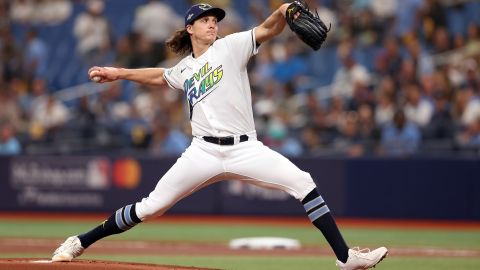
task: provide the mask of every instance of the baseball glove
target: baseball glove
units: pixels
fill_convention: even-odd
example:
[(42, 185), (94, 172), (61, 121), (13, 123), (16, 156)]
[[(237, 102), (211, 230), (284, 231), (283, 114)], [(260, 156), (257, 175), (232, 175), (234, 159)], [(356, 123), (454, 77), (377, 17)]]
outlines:
[(286, 20), (291, 30), (305, 43), (315, 50), (315, 51), (319, 49), (325, 40), (327, 36), (327, 34), (330, 30), (330, 25), (328, 29), (320, 18), (316, 10), (312, 12), (304, 1), (293, 1), (288, 7), (286, 11)]

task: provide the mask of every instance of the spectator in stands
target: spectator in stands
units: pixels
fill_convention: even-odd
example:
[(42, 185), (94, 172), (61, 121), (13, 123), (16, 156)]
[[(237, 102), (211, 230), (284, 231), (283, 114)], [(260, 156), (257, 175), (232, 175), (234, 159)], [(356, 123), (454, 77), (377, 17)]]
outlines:
[[(288, 119), (282, 119), (289, 136), (300, 139), (306, 126), (311, 126), (317, 134), (320, 147), (311, 147), (317, 151), (325, 151), (346, 125), (348, 112), (352, 110), (361, 115), (368, 114), (365, 105), (373, 109), (376, 128), (383, 128), (393, 117), (395, 105), (404, 105), (407, 118), (424, 116), (413, 98), (404, 90), (413, 85), (421, 90), (420, 103), (431, 103), (431, 118), (424, 127), (425, 139), (449, 138), (448, 116), (455, 125), (454, 131), (459, 137), (473, 123), (479, 106), (480, 78), (478, 67), (480, 44), (479, 26), (473, 3), (451, 5), (440, 0), (352, 0), (346, 1), (308, 0), (310, 7), (318, 12), (327, 24), (331, 23), (333, 28), (323, 53), (331, 54), (328, 50), (337, 50), (342, 66), (337, 68), (338, 61), (328, 59), (310, 50), (295, 39), (291, 42), (288, 30), (275, 42), (267, 44), (249, 64), (254, 72), (250, 73), (254, 107), (265, 110), (257, 118), (265, 120), (264, 129), (261, 121), (257, 121), (259, 134), (268, 138), (268, 128), (274, 116), (278, 117), (288, 110)], [(42, 72), (46, 53), (33, 32), (29, 43), (19, 44), (17, 39), (34, 25), (60, 22), (71, 10), (72, 0), (35, 1), (31, 0), (0, 1), (0, 89), (11, 88), (19, 110), (22, 124), (32, 116), (31, 111), (47, 100), (46, 89), (40, 91), (43, 79), (56, 86), (51, 74)], [(169, 5), (159, 0), (143, 0), (144, 5), (137, 3), (138, 8), (132, 23), (132, 34), (121, 39), (116, 45), (114, 66), (137, 67), (154, 66), (164, 57), (162, 33), (167, 35), (178, 27), (169, 28), (179, 17)], [(168, 128), (180, 130), (184, 123), (182, 116), (187, 110), (181, 94), (152, 94), (148, 91), (141, 91), (137, 97), (123, 93), (136, 93), (135, 85), (111, 85), (117, 90), (101, 93), (97, 121), (102, 123), (100, 129), (109, 126), (111, 135), (120, 134), (118, 124), (131, 115), (130, 104), (134, 104), (143, 118), (150, 123), (160, 108), (170, 115)], [(107, 14), (103, 15), (103, 0), (85, 0), (87, 11), (76, 18), (76, 28), (84, 30), (88, 37), (79, 37), (79, 53), (81, 44), (96, 42), (92, 49), (86, 49), (84, 61), (102, 61), (102, 56), (110, 53)], [(250, 1), (253, 13), (232, 18), (230, 9), (240, 0), (221, 0), (233, 22), (222, 20), (222, 30), (249, 25), (270, 12), (268, 5), (277, 6), (281, 1)], [(298, 91), (309, 91), (312, 86), (307, 84), (313, 78), (323, 84), (332, 83), (331, 88), (334, 98), (317, 100), (323, 90), (317, 89), (310, 95), (297, 95)], [(305, 69), (304, 59), (311, 59), (320, 65), (328, 63), (329, 69)], [(458, 60), (454, 61), (446, 54), (438, 58), (437, 53), (449, 52), (452, 48), (458, 48)], [(0, 104), (0, 114), (9, 115), (11, 106), (9, 102)], [(19, 135), (28, 129), (13, 119), (12, 124)], [(173, 66), (179, 59), (169, 58), (160, 66)], [(382, 43), (380, 48), (371, 48), (372, 39)], [(288, 88), (293, 91), (285, 96), (277, 89)], [(50, 44), (52, 35), (45, 35), (40, 38)], [(375, 65), (362, 66), (364, 59)], [(109, 5), (118, 5), (120, 1), (108, 1)], [(113, 16), (108, 19), (115, 23), (120, 19)], [(281, 82), (294, 82), (290, 88)], [(376, 57), (366, 58), (372, 51)], [(152, 110), (151, 103), (160, 105)], [(32, 83), (32, 91), (25, 86)], [(31, 82), (31, 77), (39, 77)], [(389, 34), (386, 38), (381, 33)]]
[(472, 88), (470, 87), (465, 87), (462, 91), (464, 92), (465, 98), (466, 99), (465, 108), (462, 114), (461, 115), (461, 124), (466, 127), (472, 125), (480, 116), (480, 96), (474, 92)]
[(130, 113), (130, 108), (127, 102), (123, 100), (121, 90), (121, 86), (119, 82), (116, 82), (109, 84), (107, 89), (100, 93), (100, 95), (96, 102), (93, 105), (93, 110), (97, 116), (97, 120), (101, 125), (110, 129), (115, 133), (119, 133), (116, 130), (120, 121), (128, 117)]
[(273, 65), (274, 61), (273, 48), (271, 43), (262, 44), (264, 50), (260, 50), (254, 60), (256, 64), (252, 67), (253, 71), (249, 76), (250, 80), (252, 86), (257, 86), (261, 87), (265, 84), (267, 84), (271, 81), (273, 72)]
[(456, 0), (454, 1), (445, 1), (450, 7), (448, 14), (449, 19), (448, 22), (448, 32), (453, 34), (451, 35), (461, 34), (465, 34), (465, 27), (467, 23), (471, 18), (468, 15), (468, 11), (469, 5), (466, 3), (472, 1)]
[(454, 122), (457, 128), (460, 128), (462, 125), (462, 117), (465, 111), (465, 109), (468, 103), (471, 96), (471, 94), (470, 94), (459, 87), (454, 90), (452, 100), (452, 105), (451, 114)]
[(421, 15), (422, 25), (423, 28), (422, 31), (425, 36), (425, 39), (430, 46), (433, 41), (434, 34), (438, 28), (445, 28), (447, 25), (447, 16), (445, 8), (439, 0), (426, 0), (423, 6), (420, 11)]
[(0, 121), (0, 156), (5, 155), (16, 155), (21, 153), (21, 145), (19, 141), (15, 136), (15, 133), (14, 128), (10, 123), (6, 122), (1, 123)]
[(399, 72), (394, 76), (395, 82), (400, 88), (404, 88), (410, 85), (418, 84), (417, 67), (413, 59), (404, 59), (402, 62), (401, 68)]
[(81, 56), (88, 66), (104, 64), (110, 48), (110, 36), (109, 23), (106, 18), (102, 15), (104, 8), (104, 2), (101, 0), (88, 0), (86, 4), (87, 10), (76, 17), (73, 31), (78, 43), (77, 49)]
[(434, 111), (431, 119), (429, 123), (425, 128), (424, 133), (424, 139), (433, 139), (437, 140), (442, 139), (453, 139), (454, 131), (455, 130), (453, 120), (451, 114), (451, 107), (448, 100), (446, 94), (443, 92), (439, 91), (434, 93)]
[(391, 121), (392, 121), (395, 110), (395, 102), (394, 104), (396, 94), (395, 87), (393, 80), (389, 77), (384, 77), (379, 84), (376, 96), (375, 108), (374, 117), (376, 125), (381, 128)]
[(375, 122), (378, 127), (382, 127), (389, 123), (393, 118), (395, 107), (394, 103), (393, 102), (393, 97), (385, 93), (380, 93), (377, 97), (375, 112)]
[(11, 5), (10, 12), (10, 16), (14, 22), (17, 22), (29, 25), (36, 25), (47, 24), (54, 25), (63, 22), (70, 16), (72, 9), (72, 5), (70, 0), (51, 0), (45, 1), (23, 0), (14, 0)]
[(356, 44), (362, 48), (372, 48), (380, 43), (383, 37), (383, 27), (378, 23), (373, 14), (371, 10), (364, 8), (360, 10), (355, 17), (355, 21), (353, 29), (353, 33), (357, 40)]
[(421, 92), (420, 87), (416, 84), (410, 84), (404, 88), (406, 99), (406, 103), (404, 109), (407, 120), (415, 124), (420, 128), (424, 128), (429, 124), (433, 114), (434, 108), (431, 102), (424, 97)]
[(398, 2), (398, 6), (396, 10), (395, 23), (395, 33), (398, 37), (403, 38), (407, 37), (413, 33), (415, 33), (418, 28), (419, 30), (420, 22), (420, 18), (419, 13), (421, 8), (423, 4), (423, 0), (403, 0)]
[(390, 123), (383, 128), (381, 138), (381, 146), (380, 153), (385, 155), (392, 156), (405, 156), (415, 154), (419, 148), (421, 136), (419, 129), (412, 123), (407, 121), (404, 113), (401, 109), (396, 111), (394, 115), (393, 122)]
[(356, 157), (363, 155), (366, 151), (365, 146), (366, 141), (360, 133), (359, 124), (359, 118), (358, 113), (354, 111), (347, 112), (343, 126), (339, 129), (340, 133), (338, 137), (334, 140), (333, 144), (336, 150), (340, 152), (349, 156)]
[(133, 98), (132, 102), (132, 106), (134, 106), (141, 118), (142, 118), (149, 122), (153, 121), (153, 120), (158, 109), (157, 106), (165, 107), (161, 105), (158, 99), (158, 95), (162, 95), (156, 88), (148, 86), (140, 86), (137, 95)]
[(275, 112), (275, 101), (271, 95), (274, 92), (270, 90), (276, 87), (272, 81), (270, 84), (266, 84), (263, 93), (256, 93), (253, 107), (254, 113), (258, 122), (256, 122), (256, 127), (259, 138), (266, 143), (268, 143), (268, 128), (273, 117)]
[(266, 1), (250, 0), (248, 0), (248, 10), (247, 14), (241, 14), (243, 15), (247, 15), (243, 18), (246, 29), (250, 29), (261, 23), (265, 17), (266, 16), (268, 16), (267, 11), (269, 12), (270, 11), (268, 6), (267, 5)]
[(478, 69), (478, 65), (476, 60), (472, 58), (468, 58), (470, 59), (466, 59), (463, 63), (463, 72), (465, 75), (465, 83), (468, 87), (472, 88), (473, 92), (477, 95), (480, 95), (480, 72)]
[(8, 28), (0, 28), (0, 68), (1, 76), (3, 81), (9, 81), (13, 78), (20, 78), (23, 76), (22, 61), (22, 52), (19, 45), (15, 41), (14, 37)]
[(334, 96), (330, 102), (325, 118), (325, 124), (328, 129), (335, 130), (337, 131), (340, 130), (345, 120), (347, 108), (345, 104), (345, 100), (340, 96)]
[(14, 112), (18, 113), (18, 118), (10, 122), (13, 126), (17, 134), (21, 136), (28, 133), (29, 124), (30, 118), (30, 113), (32, 98), (31, 93), (27, 90), (29, 90), (27, 80), (22, 78), (13, 78), (7, 87), (9, 87), (8, 92), (11, 97), (10, 99), (16, 103), (16, 109), (10, 108), (8, 102), (6, 103), (0, 102), (5, 107), (5, 111)]
[[(319, 102), (314, 92), (309, 92), (305, 98), (306, 100), (302, 102), (301, 106), (298, 106), (298, 110), (303, 116), (296, 116), (296, 123), (291, 124), (298, 124), (294, 127), (301, 129), (306, 125), (311, 125), (316, 129), (320, 131), (327, 130), (333, 126), (332, 130), (336, 131), (336, 123), (334, 123), (336, 116), (332, 115), (331, 122), (327, 122), (326, 113), (324, 109)], [(336, 114), (335, 113), (335, 110), (332, 110), (332, 114)], [(292, 113), (290, 116), (296, 115), (292, 112)], [(339, 106), (335, 108), (340, 108), (340, 104)]]
[(300, 44), (298, 38), (292, 37), (286, 41), (286, 44), (274, 44), (272, 47), (274, 57), (274, 61), (272, 65), (273, 78), (277, 81), (281, 83), (285, 83), (289, 82), (294, 81), (306, 73), (308, 68), (307, 66), (306, 59), (299, 54), (299, 50)]
[(29, 24), (31, 23), (34, 16), (35, 8), (35, 2), (31, 0), (13, 0), (11, 4), (10, 9), (9, 15), (12, 20), (13, 21), (19, 23), (25, 24)]
[(342, 63), (342, 67), (336, 71), (333, 81), (332, 89), (333, 95), (337, 96), (341, 96), (346, 99), (348, 104), (352, 100), (356, 92), (365, 87), (369, 84), (370, 80), (370, 76), (366, 68), (356, 62), (354, 58), (349, 44), (344, 43), (338, 47), (338, 56)]
[(96, 126), (97, 126), (96, 120), (96, 116), (91, 107), (88, 96), (81, 97), (78, 107), (72, 112), (73, 117), (71, 118), (76, 120), (74, 125), (78, 128), (80, 138), (82, 139), (83, 143), (87, 143), (95, 137)]
[(380, 52), (375, 59), (375, 71), (377, 75), (384, 76), (394, 76), (399, 73), (402, 64), (403, 58), (400, 51), (399, 41), (393, 36), (389, 36), (384, 39), (383, 43), (383, 47)]
[(13, 126), (14, 129), (18, 130), (22, 128), (21, 111), (18, 105), (13, 92), (10, 84), (6, 83), (3, 87), (0, 83), (0, 122), (7, 123)]
[(480, 51), (480, 25), (477, 25), (473, 23), (470, 23), (467, 30), (466, 50), (469, 55), (472, 55), (476, 53), (478, 54), (478, 51)]
[(152, 137), (150, 141), (149, 147), (149, 151), (152, 155), (157, 156), (163, 156), (176, 155), (180, 154), (185, 151), (189, 144), (190, 140), (186, 135), (177, 129), (171, 127), (169, 123), (168, 118), (164, 115), (157, 115), (153, 121), (152, 132)]
[(152, 43), (152, 53), (151, 58), (154, 65), (158, 65), (161, 61), (165, 60), (165, 41), (169, 38), (170, 34), (182, 26), (182, 18), (176, 14), (176, 13), (169, 5), (158, 0), (148, 0), (146, 4), (139, 6), (136, 11), (132, 27), (133, 31)]
[[(10, 25), (11, 21), (11, 19), (9, 15), (9, 3), (6, 1), (0, 1), (0, 31), (1, 31), (8, 29)], [(0, 39), (0, 44), (1, 42), (1, 37)], [(1, 43), (0, 46), (1, 48)]]
[[(278, 109), (281, 110), (288, 124), (289, 129), (297, 130), (302, 127), (307, 123), (306, 116), (302, 114), (300, 110), (301, 102), (295, 92), (295, 85), (291, 82), (279, 86), (281, 97), (278, 98), (277, 105)], [(318, 117), (316, 115), (320, 110), (323, 116), (323, 109), (320, 109), (311, 115), (314, 120)], [(309, 92), (307, 89), (307, 93), (313, 93), (313, 95), (317, 104), (319, 103), (315, 96), (315, 92), (311, 90)], [(320, 108), (322, 106), (317, 106)], [(322, 124), (324, 122), (321, 120)]]
[(47, 1), (37, 1), (37, 5), (35, 10), (36, 18), (38, 22), (43, 24), (54, 25), (62, 23), (70, 17), (72, 10), (72, 5), (71, 0), (49, 0)]
[(312, 125), (308, 125), (302, 129), (301, 134), (301, 142), (303, 145), (303, 150), (304, 148), (303, 154), (308, 156), (309, 155), (311, 156), (320, 153), (323, 148), (320, 136), (319, 135), (319, 129)]
[(47, 84), (45, 80), (41, 78), (34, 78), (31, 84), (30, 95), (27, 97), (25, 97), (25, 104), (24, 108), (28, 108), (28, 113), (31, 119), (33, 116), (34, 112), (39, 105), (45, 103), (47, 98), (48, 93)]
[(434, 33), (433, 40), (432, 54), (437, 54), (446, 52), (452, 49), (451, 39), (449, 35), (449, 33), (446, 28), (437, 28)]
[(267, 138), (264, 139), (265, 144), (276, 151), (277, 151), (284, 155), (292, 157), (298, 156), (302, 154), (303, 152), (302, 146), (299, 141), (290, 134), (287, 123), (285, 118), (280, 115), (277, 111), (277, 114), (269, 123), (267, 134)]
[(370, 8), (375, 15), (379, 20), (385, 27), (385, 32), (390, 32), (389, 25), (391, 25), (391, 22), (394, 18), (397, 8), (398, 10), (398, 5), (402, 3), (396, 0), (369, 0), (369, 2)]
[(134, 68), (149, 67), (154, 67), (160, 62), (157, 62), (164, 58), (164, 53), (161, 54), (161, 59), (155, 56), (157, 54), (155, 46), (153, 42), (149, 39), (142, 35), (135, 35), (134, 42), (134, 48), (133, 52), (131, 56), (130, 67)]
[(358, 133), (364, 147), (366, 153), (372, 153), (375, 147), (375, 141), (378, 141), (379, 137), (379, 131), (375, 125), (374, 114), (373, 109), (371, 104), (364, 103), (359, 106), (358, 111), (358, 127), (359, 131)]
[(128, 110), (129, 112), (127, 116), (121, 120), (121, 127), (123, 134), (122, 134), (125, 139), (125, 145), (135, 148), (147, 148), (150, 134), (151, 134), (151, 129), (150, 124), (147, 120), (142, 117), (136, 107), (128, 103), (129, 108)]
[[(405, 45), (408, 53), (406, 65), (411, 66), (412, 63), (415, 67), (414, 71), (416, 76), (421, 78), (421, 77), (431, 75), (434, 71), (434, 65), (432, 55), (427, 52), (422, 46), (421, 41), (417, 38), (411, 38)], [(413, 82), (415, 80), (412, 78), (407, 78), (409, 81)], [(402, 65), (402, 69), (407, 67)]]
[(419, 84), (425, 97), (430, 100), (433, 101), (435, 96), (437, 93), (441, 93), (446, 96), (447, 100), (449, 97), (449, 86), (444, 85), (444, 82), (448, 79), (444, 80), (440, 80), (440, 76), (441, 76), (439, 71), (436, 71), (434, 74), (430, 75), (425, 75), (419, 78), (421, 80)]
[(131, 34), (122, 37), (117, 40), (115, 51), (115, 55), (114, 66), (131, 67), (134, 51), (134, 42), (136, 38), (135, 34), (131, 33)]
[(26, 42), (26, 46), (24, 52), (24, 66), (26, 74), (29, 78), (42, 77), (46, 77), (47, 73), (47, 68), (48, 50), (47, 46), (43, 40), (38, 37), (38, 32), (34, 29), (30, 29), (27, 33)]
[(459, 134), (457, 140), (462, 147), (475, 147), (477, 150), (480, 149), (480, 116), (479, 118), (475, 119), (471, 124), (467, 126), (465, 130)]
[(42, 139), (49, 141), (53, 140), (57, 131), (64, 126), (69, 118), (69, 110), (62, 102), (57, 99), (52, 95), (48, 95), (47, 97), (39, 101), (32, 112), (32, 124), (35, 126), (31, 127), (39, 130)]

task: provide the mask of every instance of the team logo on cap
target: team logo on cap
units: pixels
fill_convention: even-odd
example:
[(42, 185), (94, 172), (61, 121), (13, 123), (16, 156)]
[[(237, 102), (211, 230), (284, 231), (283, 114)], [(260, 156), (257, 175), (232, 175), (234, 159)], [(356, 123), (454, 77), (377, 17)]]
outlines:
[(212, 7), (211, 5), (207, 4), (199, 4), (198, 7), (203, 10), (207, 10)]
[(190, 20), (193, 16), (195, 14), (192, 13), (188, 15), (187, 20)]

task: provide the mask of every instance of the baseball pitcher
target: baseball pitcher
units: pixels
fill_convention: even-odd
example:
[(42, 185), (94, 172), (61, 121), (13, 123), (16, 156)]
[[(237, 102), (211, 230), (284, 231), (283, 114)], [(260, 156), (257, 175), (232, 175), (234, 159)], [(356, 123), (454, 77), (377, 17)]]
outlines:
[(287, 23), (295, 33), (315, 50), (319, 49), (329, 30), (317, 16), (313, 16), (304, 2), (296, 2), (289, 4), (283, 4), (261, 24), (250, 30), (229, 35), (223, 38), (217, 36), (218, 24), (225, 16), (224, 10), (205, 4), (194, 5), (185, 14), (185, 28), (178, 30), (165, 44), (176, 53), (185, 56), (178, 64), (170, 68), (127, 69), (108, 67), (92, 67), (89, 71), (90, 79), (99, 83), (109, 82), (121, 79), (158, 86), (165, 85), (184, 93), (189, 104), (193, 139), (191, 144), (172, 167), (161, 178), (152, 192), (140, 201), (120, 208), (99, 226), (86, 233), (70, 237), (53, 253), (52, 261), (69, 261), (82, 254), (84, 250), (97, 241), (107, 236), (124, 232), (145, 220), (161, 215), (183, 198), (210, 184), (227, 179), (236, 179), (264, 187), (283, 190), (301, 202), (311, 222), (321, 231), (337, 257), (337, 265), (342, 269), (367, 269), (373, 267), (387, 255), (387, 249), (383, 247), (370, 251), (347, 246), (326, 203), (320, 195), (310, 174), (301, 170), (285, 157), (263, 145), (257, 138), (253, 118), (251, 94), (246, 65), (249, 59), (257, 53), (261, 44), (281, 33)]

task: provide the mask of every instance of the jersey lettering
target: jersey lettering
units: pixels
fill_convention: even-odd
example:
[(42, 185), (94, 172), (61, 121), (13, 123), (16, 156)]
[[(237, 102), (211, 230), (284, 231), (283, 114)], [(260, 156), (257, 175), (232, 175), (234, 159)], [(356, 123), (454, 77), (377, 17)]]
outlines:
[(194, 73), (194, 77), (197, 82), (201, 79), (200, 78), (204, 77), (206, 73), (207, 74), (211, 69), (211, 67), (209, 67), (209, 63), (207, 62), (199, 71), (198, 73)]
[[(185, 80), (184, 85), (184, 90), (187, 94), (188, 99), (190, 104), (193, 105), (197, 102), (208, 92), (216, 85), (220, 82), (223, 77), (223, 72), (222, 65), (219, 66), (212, 71), (212, 67), (210, 67), (208, 61), (198, 72), (194, 73), (190, 79)], [(199, 88), (197, 90), (196, 84)], [(194, 83), (197, 82), (197, 84)]]

